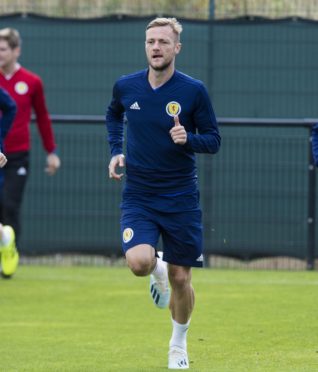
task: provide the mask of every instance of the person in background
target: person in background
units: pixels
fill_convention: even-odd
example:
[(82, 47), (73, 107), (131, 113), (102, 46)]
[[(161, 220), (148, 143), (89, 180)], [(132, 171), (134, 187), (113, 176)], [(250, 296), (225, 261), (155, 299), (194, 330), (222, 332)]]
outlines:
[(314, 161), (316, 166), (318, 167), (318, 124), (315, 124), (312, 129), (312, 149)]
[(29, 170), (30, 138), (30, 124), (32, 109), (35, 113), (37, 125), (42, 141), (44, 147), (47, 153), (46, 164), (47, 162), (46, 172), (50, 175), (54, 175), (60, 166), (60, 160), (56, 152), (56, 145), (54, 139), (53, 131), (46, 105), (43, 86), (41, 78), (32, 72), (21, 66), (18, 62), (21, 51), (21, 39), (18, 31), (11, 28), (0, 29), (0, 87), (4, 88), (16, 102), (17, 108), (17, 113), (11, 129), (6, 137), (4, 141), (4, 150), (9, 163), (4, 169), (3, 199), (0, 208), (0, 221), (5, 225), (11, 225), (15, 232), (17, 244), (18, 244), (21, 231), (20, 224), (20, 213), (24, 192)]
[[(15, 236), (14, 231), (11, 226), (4, 226), (0, 223), (0, 269), (1, 275), (5, 278), (10, 278), (15, 272), (18, 266), (19, 256), (15, 243)], [(2, 198), (3, 176), (3, 168), (7, 163), (7, 159), (5, 155), (2, 151), (2, 143), (12, 125), (16, 112), (16, 105), (12, 98), (8, 94), (7, 92), (0, 88), (0, 109), (1, 113), (0, 124), (0, 199)]]
[[(109, 142), (112, 156), (109, 165), (109, 177), (120, 181), (124, 175), (117, 168), (126, 166), (126, 179), (122, 202), (121, 228), (123, 249), (128, 266), (135, 276), (150, 276), (150, 294), (155, 305), (160, 308), (170, 307), (172, 322), (172, 334), (169, 344), (168, 369), (189, 369), (187, 346), (187, 334), (194, 305), (194, 292), (191, 282), (191, 267), (202, 267), (203, 262), (202, 241), (202, 226), (195, 160), (195, 153), (218, 153), (221, 140), (216, 119), (208, 93), (202, 82), (175, 70), (175, 59), (181, 50), (180, 35), (183, 26), (174, 18), (156, 18), (147, 25), (145, 47), (148, 64), (147, 69), (120, 78), (114, 85), (113, 96), (106, 115)], [(123, 153), (123, 125), (125, 114), (127, 119), (127, 160)], [(163, 256), (156, 251), (159, 235), (163, 238)]]
[(0, 124), (0, 150), (2, 150), (3, 142), (8, 132), (11, 127), (16, 114), (16, 104), (12, 98), (10, 96), (4, 89), (0, 88), (0, 109), (1, 113)]

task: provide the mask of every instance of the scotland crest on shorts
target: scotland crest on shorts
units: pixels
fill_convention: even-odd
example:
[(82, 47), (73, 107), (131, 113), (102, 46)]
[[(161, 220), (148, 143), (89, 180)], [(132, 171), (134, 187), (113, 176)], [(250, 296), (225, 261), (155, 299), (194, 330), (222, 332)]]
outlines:
[(124, 243), (128, 243), (133, 237), (134, 235), (134, 231), (130, 228), (125, 228), (123, 232), (123, 241)]
[(181, 110), (181, 106), (178, 102), (174, 101), (170, 101), (166, 106), (166, 111), (169, 116), (174, 117), (180, 114)]

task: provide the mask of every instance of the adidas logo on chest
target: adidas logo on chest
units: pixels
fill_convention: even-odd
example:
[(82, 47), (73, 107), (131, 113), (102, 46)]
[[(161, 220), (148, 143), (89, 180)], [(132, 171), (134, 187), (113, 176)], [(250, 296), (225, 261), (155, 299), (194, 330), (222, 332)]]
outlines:
[(131, 110), (140, 110), (140, 107), (137, 101), (135, 101), (130, 107)]

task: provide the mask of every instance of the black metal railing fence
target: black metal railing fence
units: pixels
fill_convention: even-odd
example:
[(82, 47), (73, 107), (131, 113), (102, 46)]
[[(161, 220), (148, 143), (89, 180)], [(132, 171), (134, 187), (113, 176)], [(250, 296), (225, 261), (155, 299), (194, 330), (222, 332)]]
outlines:
[[(287, 257), (296, 258), (305, 262), (307, 269), (314, 269), (317, 255), (315, 230), (316, 226), (316, 174), (311, 151), (311, 127), (318, 119), (243, 119), (219, 118), (223, 141), (221, 151), (216, 156), (198, 155), (198, 170), (205, 228), (204, 241), (206, 257), (212, 255), (236, 258), (245, 262), (265, 257)], [(91, 254), (109, 256), (121, 256), (119, 225), (119, 210), (121, 186), (108, 179), (107, 170), (109, 155), (103, 116), (52, 115), (63, 166), (58, 174), (52, 178), (46, 177), (43, 172), (45, 158), (38, 136), (33, 135), (32, 166), (23, 209), (23, 231), (20, 252), (26, 256), (74, 253)]]

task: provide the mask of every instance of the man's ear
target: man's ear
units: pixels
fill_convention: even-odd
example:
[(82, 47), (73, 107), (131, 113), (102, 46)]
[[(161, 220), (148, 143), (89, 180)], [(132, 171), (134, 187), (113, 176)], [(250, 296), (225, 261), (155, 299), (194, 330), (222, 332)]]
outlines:
[(14, 53), (16, 58), (20, 57), (21, 53), (21, 47), (17, 47), (14, 49)]
[(176, 49), (174, 50), (176, 50), (176, 54), (179, 54), (181, 50), (182, 44), (181, 43), (177, 43), (176, 45)]

